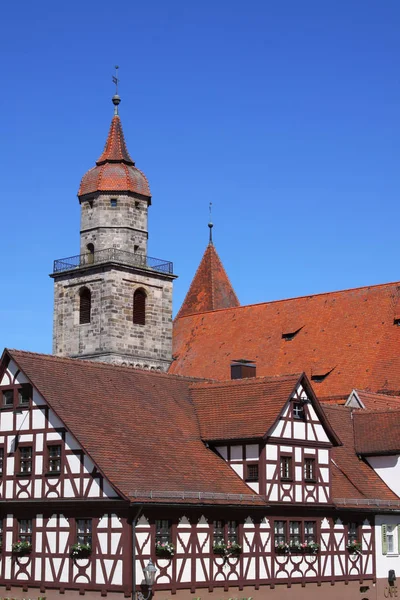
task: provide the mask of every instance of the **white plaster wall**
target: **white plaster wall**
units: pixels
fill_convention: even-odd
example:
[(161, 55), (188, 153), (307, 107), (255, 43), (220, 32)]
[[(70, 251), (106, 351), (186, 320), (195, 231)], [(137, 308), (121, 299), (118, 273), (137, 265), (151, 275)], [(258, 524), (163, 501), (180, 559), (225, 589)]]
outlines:
[(367, 457), (367, 461), (384, 482), (398, 495), (400, 496), (400, 458), (398, 454), (394, 456), (377, 456)]
[(381, 528), (382, 524), (391, 525), (396, 525), (400, 524), (400, 514), (396, 515), (377, 515), (375, 518), (375, 544), (376, 574), (378, 578), (387, 578), (389, 569), (394, 569), (396, 573), (396, 577), (400, 578), (400, 558), (399, 554), (394, 555), (384, 555), (382, 552), (382, 535)]

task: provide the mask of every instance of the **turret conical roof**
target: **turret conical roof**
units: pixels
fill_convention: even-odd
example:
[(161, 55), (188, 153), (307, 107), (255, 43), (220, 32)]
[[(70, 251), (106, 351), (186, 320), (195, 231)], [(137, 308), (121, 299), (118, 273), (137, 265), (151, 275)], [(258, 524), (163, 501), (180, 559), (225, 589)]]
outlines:
[(235, 293), (220, 259), (211, 241), (208, 245), (182, 305), (178, 313), (176, 319), (191, 314), (214, 310), (241, 306)]

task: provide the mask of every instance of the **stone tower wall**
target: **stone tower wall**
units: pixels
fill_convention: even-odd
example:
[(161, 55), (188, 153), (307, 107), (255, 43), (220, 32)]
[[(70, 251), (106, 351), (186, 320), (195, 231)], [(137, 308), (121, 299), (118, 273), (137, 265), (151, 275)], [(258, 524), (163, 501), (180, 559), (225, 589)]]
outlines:
[[(57, 356), (69, 356), (163, 370), (167, 370), (172, 359), (172, 279), (152, 272), (136, 272), (127, 268), (107, 267), (94, 267), (88, 270), (57, 276), (55, 280), (55, 303), (53, 337), (53, 353)], [(146, 306), (146, 325), (133, 324), (133, 294), (138, 287), (144, 289), (147, 295)], [(87, 287), (91, 292), (92, 309), (91, 314), (91, 322), (87, 324), (79, 324), (80, 289)]]
[[(147, 240), (148, 236), (147, 229), (148, 200), (132, 195), (133, 194), (97, 194), (99, 195), (81, 201), (81, 235), (80, 254), (87, 254), (87, 244), (93, 244), (95, 251), (108, 248), (115, 248), (144, 255), (147, 255)], [(116, 207), (112, 206), (111, 200), (116, 200)]]

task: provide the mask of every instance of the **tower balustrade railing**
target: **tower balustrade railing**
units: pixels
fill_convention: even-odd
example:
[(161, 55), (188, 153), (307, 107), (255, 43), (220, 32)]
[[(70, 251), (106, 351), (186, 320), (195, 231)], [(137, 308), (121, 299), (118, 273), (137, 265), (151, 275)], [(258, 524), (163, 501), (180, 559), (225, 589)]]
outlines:
[(109, 248), (75, 256), (54, 260), (53, 274), (55, 274), (80, 268), (111, 262), (125, 265), (153, 270), (162, 273), (173, 274), (173, 264), (172, 262), (122, 250), (115, 248)]

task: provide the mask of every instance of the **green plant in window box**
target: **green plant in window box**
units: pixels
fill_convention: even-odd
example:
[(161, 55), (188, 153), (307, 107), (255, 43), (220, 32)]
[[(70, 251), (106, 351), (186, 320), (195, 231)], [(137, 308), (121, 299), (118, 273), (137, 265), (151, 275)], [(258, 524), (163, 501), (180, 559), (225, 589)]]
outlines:
[(155, 550), (156, 556), (157, 556), (161, 558), (169, 558), (173, 557), (175, 552), (175, 548), (173, 544), (170, 542), (163, 542), (157, 541), (156, 544)]
[(288, 554), (290, 550), (289, 544), (288, 544), (285, 542), (280, 542), (276, 544), (275, 548), (275, 552), (281, 554)]
[(350, 554), (361, 554), (362, 550), (362, 543), (356, 540), (351, 540), (353, 541), (349, 541), (347, 545), (347, 549)]
[(289, 552), (292, 553), (298, 553), (303, 552), (303, 544), (294, 542), (289, 545)]
[(18, 540), (17, 542), (12, 545), (12, 552), (13, 554), (22, 555), (26, 555), (31, 553), (32, 551), (32, 545), (30, 542)]
[(319, 550), (320, 547), (319, 544), (313, 541), (309, 541), (303, 546), (305, 546), (304, 549), (305, 551), (311, 554), (316, 554)]
[(221, 556), (225, 556), (227, 552), (227, 546), (225, 542), (223, 541), (215, 541), (213, 544), (213, 554)]
[(232, 542), (228, 542), (226, 550), (226, 554), (229, 556), (237, 557), (238, 556), (242, 553), (242, 546), (236, 542), (234, 541)]
[(92, 548), (90, 544), (79, 543), (73, 544), (70, 549), (70, 557), (74, 559), (82, 558), (86, 558), (90, 556), (92, 552)]

